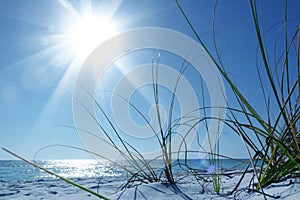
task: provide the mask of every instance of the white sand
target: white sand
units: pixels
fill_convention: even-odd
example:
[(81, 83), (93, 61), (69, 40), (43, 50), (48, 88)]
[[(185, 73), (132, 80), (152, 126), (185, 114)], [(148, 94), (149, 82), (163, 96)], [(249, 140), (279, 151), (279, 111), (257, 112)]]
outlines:
[[(180, 180), (176, 186), (165, 183), (159, 183), (143, 184), (122, 190), (118, 189), (125, 181), (115, 177), (108, 177), (103, 179), (99, 187), (100, 193), (112, 199), (156, 199), (160, 200), (167, 199), (239, 199), (264, 199), (261, 194), (253, 192), (248, 192), (249, 175), (235, 193), (228, 195), (228, 192), (233, 189), (239, 178), (238, 174), (232, 178), (223, 177), (221, 195), (216, 195), (213, 191), (212, 183), (206, 183), (202, 182), (198, 183), (191, 176)], [(88, 193), (60, 180), (39, 180), (37, 181), (0, 181), (0, 199), (33, 200), (56, 200), (60, 199), (75, 200), (89, 200), (98, 199)], [(282, 199), (296, 200), (300, 199), (300, 179), (290, 179), (283, 182), (270, 185), (264, 189), (264, 192), (271, 195), (280, 197)], [(83, 185), (97, 192), (97, 179), (87, 178), (89, 179), (73, 179), (74, 181)], [(274, 199), (269, 197), (268, 197), (268, 199)]]

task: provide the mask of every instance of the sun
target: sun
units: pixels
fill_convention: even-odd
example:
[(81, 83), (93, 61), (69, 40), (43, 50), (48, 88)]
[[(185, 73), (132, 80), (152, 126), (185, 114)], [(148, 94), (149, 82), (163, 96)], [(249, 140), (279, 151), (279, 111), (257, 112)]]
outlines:
[(95, 15), (89, 15), (78, 18), (71, 27), (68, 36), (69, 43), (70, 47), (74, 53), (76, 57), (84, 58), (88, 56), (93, 50), (103, 42), (111, 37), (116, 34), (116, 29), (113, 23), (110, 19), (103, 17)]

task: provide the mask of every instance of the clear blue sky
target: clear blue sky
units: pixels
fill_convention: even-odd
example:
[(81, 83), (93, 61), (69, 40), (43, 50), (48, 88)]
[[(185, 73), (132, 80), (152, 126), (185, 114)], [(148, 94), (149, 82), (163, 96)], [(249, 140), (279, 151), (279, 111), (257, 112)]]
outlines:
[[(70, 40), (72, 30), (80, 18), (92, 13), (108, 19), (114, 26), (114, 34), (135, 28), (152, 27), (161, 27), (175, 30), (195, 38), (173, 0), (155, 1), (148, 0), (144, 1), (135, 0), (123, 1), (86, 1), (50, 0), (45, 1), (35, 0), (20, 1), (16, 0), (0, 0), (0, 7), (0, 145), (30, 159), (37, 150), (48, 145), (61, 144), (83, 147), (76, 130), (63, 127), (59, 125), (74, 126), (72, 107), (72, 96), (68, 93), (73, 91), (74, 81), (86, 54), (78, 52), (77, 47)], [(224, 66), (242, 92), (256, 105), (259, 110), (263, 109), (256, 69), (256, 40), (249, 2), (237, 0), (225, 1), (219, 1), (216, 16), (216, 35)], [(196, 0), (188, 0), (181, 3), (183, 8), (198, 32), (210, 49), (213, 50), (212, 41), (211, 24), (214, 5), (214, 1)], [(282, 1), (258, 1), (262, 27), (265, 32), (272, 26), (282, 20)], [(221, 153), (227, 155), (235, 157), (246, 157), (243, 145), (235, 134), (225, 129), (221, 137)], [(38, 158), (43, 159), (62, 158), (85, 158), (89, 156), (81, 152), (68, 149), (55, 147), (47, 149), (39, 154)], [(300, 20), (299, 10), (300, 4), (298, 0), (289, 0), (288, 14), (291, 26), (298, 27)], [(269, 36), (272, 41), (269, 46), (269, 52), (272, 53), (275, 31)], [(0, 159), (12, 159), (9, 155), (1, 150)], [(230, 89), (226, 88), (228, 92), (228, 100), (231, 102)], [(279, 30), (280, 26), (276, 26), (275, 30)]]

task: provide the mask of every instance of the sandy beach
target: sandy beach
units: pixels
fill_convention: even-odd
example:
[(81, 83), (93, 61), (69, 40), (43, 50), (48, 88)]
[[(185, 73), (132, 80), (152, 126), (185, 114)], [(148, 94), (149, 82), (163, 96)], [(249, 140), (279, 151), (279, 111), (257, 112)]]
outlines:
[[(101, 180), (92, 178), (71, 179), (74, 181), (94, 191), (98, 189), (99, 193), (111, 199), (184, 199), (215, 199), (219, 200), (224, 199), (243, 199), (241, 200), (264, 199), (263, 195), (256, 192), (251, 192), (248, 187), (250, 175), (247, 175), (242, 184), (233, 194), (229, 195), (228, 193), (235, 186), (239, 179), (239, 176), (235, 176), (231, 178), (222, 177), (222, 187), (220, 196), (214, 193), (212, 183), (197, 182), (190, 176), (184, 178), (178, 181), (177, 185), (173, 185), (166, 183), (139, 184), (130, 188), (122, 189), (121, 188), (125, 182), (121, 177), (107, 177)], [(33, 200), (39, 199), (40, 200), (45, 199), (56, 200), (60, 199), (87, 200), (99, 199), (98, 198), (63, 181), (55, 179), (51, 180), (45, 180), (41, 179), (36, 181), (0, 181), (0, 199)], [(295, 200), (299, 199), (300, 193), (300, 179), (289, 179), (279, 183), (275, 183), (265, 188), (264, 191), (267, 195), (267, 199), (274, 199), (273, 197), (280, 199), (284, 199)], [(97, 186), (98, 181), (100, 186)]]

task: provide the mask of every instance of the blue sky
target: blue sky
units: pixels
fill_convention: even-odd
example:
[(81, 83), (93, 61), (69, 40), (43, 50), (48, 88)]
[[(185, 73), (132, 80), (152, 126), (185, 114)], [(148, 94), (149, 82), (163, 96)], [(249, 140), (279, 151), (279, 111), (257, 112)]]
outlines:
[[(10, 0), (0, 0), (0, 131), (0, 147), (5, 147), (27, 158), (31, 159), (36, 151), (48, 145), (60, 144), (83, 147), (79, 137), (75, 129), (63, 127), (68, 126), (74, 127), (72, 108), (72, 93), (76, 77), (85, 57), (89, 52), (79, 53), (70, 39), (73, 35), (74, 25), (83, 17), (90, 14), (96, 14), (113, 25), (113, 30), (110, 34), (115, 34), (136, 28), (153, 27), (167, 28), (181, 32), (195, 39), (190, 29), (176, 6), (175, 2), (171, 0), (159, 1), (141, 1), (137, 0), (121, 1), (78, 1), (56, 0), (50, 1), (28, 0), (24, 1)], [(227, 71), (245, 96), (257, 106), (258, 110), (262, 110), (263, 106), (256, 69), (256, 49), (257, 45), (249, 1), (232, 0), (219, 2), (216, 15), (216, 37), (219, 48), (222, 52), (222, 61)], [(185, 12), (208, 47), (213, 51), (211, 25), (214, 1), (203, 1), (190, 0), (186, 1), (180, 1)], [(281, 1), (268, 2), (258, 1), (258, 5), (261, 16), (261, 24), (264, 32), (282, 19), (282, 5)], [(235, 157), (246, 157), (245, 150), (239, 138), (228, 130), (224, 129), (224, 133), (221, 137), (221, 153), (227, 155)], [(82, 152), (60, 147), (53, 147), (40, 152), (37, 158), (43, 159), (64, 158), (86, 158), (89, 156)], [(288, 13), (291, 27), (298, 27), (300, 20), (298, 9), (300, 4), (297, 0), (289, 1)], [(277, 25), (267, 37), (271, 42), (268, 50), (272, 54), (274, 37), (281, 25)], [(7, 153), (0, 151), (0, 159), (12, 159)], [(161, 54), (161, 61), (167, 63), (168, 55)], [(233, 98), (230, 94), (230, 90), (227, 86), (228, 100), (234, 102)], [(103, 41), (92, 42), (92, 48)], [(112, 27), (105, 27), (106, 31)], [(102, 31), (101, 27), (98, 31)]]

